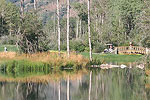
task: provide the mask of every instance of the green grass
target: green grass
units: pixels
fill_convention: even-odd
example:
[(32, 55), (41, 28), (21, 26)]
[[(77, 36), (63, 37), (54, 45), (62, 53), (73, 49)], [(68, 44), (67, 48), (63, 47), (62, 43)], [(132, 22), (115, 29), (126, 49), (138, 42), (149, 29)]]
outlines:
[(0, 52), (3, 52), (4, 51), (4, 47), (6, 46), (6, 47), (8, 51), (17, 52), (18, 51), (16, 46), (15, 45), (0, 45)]
[[(98, 59), (102, 61), (103, 63), (103, 61), (106, 62), (116, 62), (121, 63), (134, 62), (139, 60), (142, 59), (143, 55), (123, 55), (109, 54), (93, 54), (93, 59)], [(82, 56), (89, 57), (89, 53), (84, 53), (86, 52), (80, 54), (84, 55)]]
[(41, 62), (34, 62), (27, 60), (6, 60), (8, 61), (4, 61), (0, 63), (0, 67), (3, 72), (6, 71), (4, 72), (11, 76), (21, 76), (28, 73), (28, 74), (35, 73), (40, 73), (38, 72), (47, 73), (50, 71), (51, 67), (51, 65)]
[[(121, 62), (125, 63), (130, 62), (134, 62), (139, 60), (144, 56), (142, 55), (122, 55), (108, 54), (93, 54), (93, 58), (96, 59), (98, 59), (102, 61), (103, 63), (103, 61), (106, 62), (118, 62), (118, 63), (120, 62), (123, 63)], [(4, 51), (4, 47), (6, 46), (8, 51), (17, 52), (18, 51), (15, 45), (0, 45), (0, 52), (3, 52)], [(89, 57), (89, 53), (83, 52), (85, 53), (81, 53), (83, 56), (88, 57)], [(49, 50), (51, 51), (49, 52), (59, 52), (57, 51)], [(61, 52), (61, 53), (65, 53), (63, 52), (65, 51)]]

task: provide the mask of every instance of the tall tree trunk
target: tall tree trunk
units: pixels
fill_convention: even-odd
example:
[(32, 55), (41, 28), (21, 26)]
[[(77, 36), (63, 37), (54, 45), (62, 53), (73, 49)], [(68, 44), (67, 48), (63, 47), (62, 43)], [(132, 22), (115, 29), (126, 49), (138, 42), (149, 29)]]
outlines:
[(91, 35), (90, 22), (90, 0), (88, 0), (88, 29), (89, 41), (89, 48), (90, 52), (89, 50), (90, 57), (90, 61), (92, 61), (92, 53), (91, 40)]
[[(96, 21), (95, 25), (96, 23), (95, 27), (97, 27), (95, 29), (97, 33), (98, 31), (98, 24), (99, 20), (98, 17), (98, 13), (96, 13)], [(96, 8), (95, 10), (97, 12), (98, 12)]]
[(20, 95), (21, 96), (19, 93), (19, 89), (21, 84), (19, 83), (18, 82), (16, 89), (17, 96), (17, 100), (20, 100), (21, 99)]
[(23, 17), (24, 13), (24, 0), (21, 0), (21, 4), (20, 2), (21, 10), (20, 8), (21, 12), (21, 17)]
[(81, 36), (82, 32), (82, 20), (80, 18), (80, 32), (79, 35), (81, 39), (82, 34)]
[(71, 1), (67, 0), (67, 54), (69, 58), (70, 54), (69, 43), (69, 22), (70, 18), (69, 20), (70, 15), (69, 17), (70, 13), (70, 10), (69, 5), (70, 7), (70, 2)]
[(37, 8), (37, 0), (34, 0), (34, 9), (36, 12)]
[(60, 17), (59, 12), (59, 0), (57, 0), (57, 23), (58, 35), (58, 46), (59, 56), (60, 54), (60, 20), (59, 15)]
[(102, 20), (102, 26), (104, 22), (104, 14), (102, 12), (102, 18), (101, 16)]
[(89, 100), (91, 100), (91, 83), (92, 75), (92, 71), (91, 70), (90, 75), (89, 88)]
[(68, 75), (67, 82), (67, 100), (70, 100), (69, 96), (70, 92), (70, 86), (69, 81), (69, 77)]
[(20, 30), (20, 25), (16, 34), (16, 40), (17, 38), (16, 45), (18, 52), (19, 50), (19, 42)]
[(12, 23), (10, 23), (9, 26), (10, 29), (9, 32), (10, 37), (12, 34)]
[(58, 87), (58, 100), (60, 100), (61, 96), (61, 93), (60, 95), (61, 91), (61, 84), (59, 80)]
[(54, 22), (53, 22), (54, 24), (53, 27), (54, 25), (53, 30), (53, 35), (56, 35), (56, 14), (54, 12), (54, 20), (53, 18)]
[(53, 94), (53, 97), (56, 98), (56, 95), (55, 91), (56, 87), (56, 83), (54, 82)]
[(76, 40), (78, 38), (79, 34), (79, 18), (77, 18), (76, 23)]

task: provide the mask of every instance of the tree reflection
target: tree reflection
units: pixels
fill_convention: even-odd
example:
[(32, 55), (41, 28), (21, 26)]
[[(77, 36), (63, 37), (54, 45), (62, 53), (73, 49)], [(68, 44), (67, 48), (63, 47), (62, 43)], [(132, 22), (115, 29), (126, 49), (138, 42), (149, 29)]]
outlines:
[(149, 87), (148, 82), (146, 86), (145, 85), (145, 76), (144, 71), (143, 71), (136, 69), (121, 69), (117, 68), (117, 69), (104, 70), (96, 71), (90, 71), (90, 73), (82, 76), (78, 76), (76, 79), (72, 78), (70, 74), (65, 74), (66, 78), (63, 78), (59, 80), (43, 82), (31, 82), (33, 81), (27, 82), (18, 82), (20, 81), (14, 82), (0, 82), (0, 100), (13, 100), (11, 99), (18, 100), (147, 100), (150, 96)]

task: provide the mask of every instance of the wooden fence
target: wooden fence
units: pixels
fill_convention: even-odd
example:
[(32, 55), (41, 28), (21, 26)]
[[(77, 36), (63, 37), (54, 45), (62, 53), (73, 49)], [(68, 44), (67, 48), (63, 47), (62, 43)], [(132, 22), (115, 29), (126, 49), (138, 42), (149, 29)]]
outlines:
[(142, 47), (136, 46), (123, 46), (119, 47), (116, 47), (115, 49), (117, 54), (150, 54), (150, 49)]

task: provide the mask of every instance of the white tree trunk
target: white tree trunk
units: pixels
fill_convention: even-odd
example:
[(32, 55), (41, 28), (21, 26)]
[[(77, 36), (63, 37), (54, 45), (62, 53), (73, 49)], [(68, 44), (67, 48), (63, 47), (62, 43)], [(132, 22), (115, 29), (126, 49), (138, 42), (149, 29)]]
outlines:
[(67, 84), (67, 100), (70, 100), (69, 96), (70, 92), (70, 86), (69, 81), (69, 77), (68, 75)]
[(79, 35), (81, 39), (82, 34), (81, 36), (82, 32), (82, 20), (80, 18), (80, 32)]
[(53, 94), (54, 98), (56, 97), (55, 91), (56, 87), (56, 83), (54, 82)]
[(91, 100), (91, 87), (92, 75), (92, 71), (91, 70), (90, 75), (89, 88), (89, 100)]
[(21, 99), (20, 98), (19, 95), (19, 91), (20, 83), (18, 83), (17, 86), (16, 90), (17, 96), (17, 100)]
[(9, 26), (10, 29), (9, 32), (10, 37), (12, 34), (12, 30), (13, 32), (12, 27), (12, 23), (10, 23)]
[(102, 26), (104, 22), (104, 14), (102, 12)]
[(91, 35), (90, 22), (90, 0), (88, 0), (88, 29), (89, 41), (89, 48), (90, 52), (89, 50), (90, 57), (90, 61), (92, 61), (92, 53), (91, 40)]
[(69, 9), (70, 3), (70, 2), (71, 1), (67, 0), (67, 54), (69, 58), (70, 54), (69, 43), (69, 19), (70, 15), (69, 17), (70, 13), (69, 15), (70, 11), (70, 7)]
[(53, 35), (56, 35), (56, 14), (54, 12), (54, 26), (53, 29), (54, 27), (53, 31), (54, 29)]
[(59, 15), (60, 17), (59, 10), (59, 0), (57, 0), (57, 23), (58, 35), (58, 46), (59, 56), (60, 54), (60, 20)]
[(58, 89), (58, 100), (60, 100), (61, 96), (60, 97), (61, 89), (61, 84), (59, 80)]
[(77, 17), (76, 23), (77, 27), (76, 25), (76, 40), (78, 38), (79, 34), (79, 19)]
[(36, 12), (37, 8), (37, 0), (34, 0), (34, 9)]
[(24, 13), (24, 0), (21, 0), (21, 4), (20, 2), (21, 10), (20, 8), (21, 12), (21, 17), (23, 17)]

